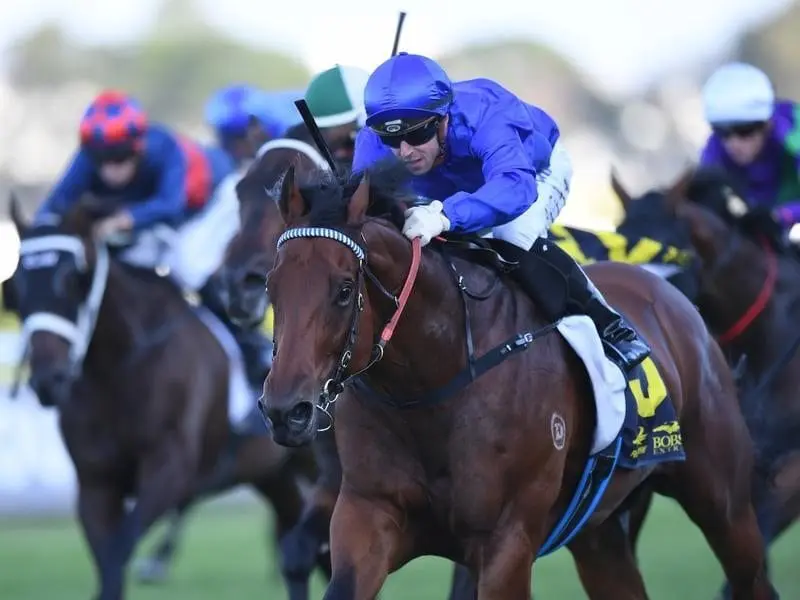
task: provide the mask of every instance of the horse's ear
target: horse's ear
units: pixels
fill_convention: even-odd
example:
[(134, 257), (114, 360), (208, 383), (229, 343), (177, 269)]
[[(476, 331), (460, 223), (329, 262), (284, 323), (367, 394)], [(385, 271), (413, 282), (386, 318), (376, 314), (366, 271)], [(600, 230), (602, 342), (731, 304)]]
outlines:
[(18, 196), (12, 191), (9, 198), (9, 216), (17, 231), (18, 236), (22, 237), (31, 224), (25, 218), (22, 211)]
[(678, 214), (681, 208), (687, 202), (689, 189), (695, 175), (695, 171), (692, 167), (688, 167), (680, 176), (676, 182), (668, 189), (665, 195), (667, 207), (675, 214)]
[(292, 223), (302, 217), (305, 211), (305, 202), (300, 192), (296, 179), (296, 170), (294, 164), (289, 167), (284, 176), (278, 205), (282, 218), (287, 225)]
[(678, 195), (684, 197), (684, 198), (688, 196), (689, 189), (695, 175), (695, 169), (689, 165), (672, 186), (667, 193), (669, 196)]
[(361, 181), (353, 194), (348, 204), (348, 224), (356, 224), (362, 222), (369, 206), (370, 194), (370, 188), (367, 174), (365, 173), (362, 178)]
[(625, 188), (624, 188), (619, 179), (616, 170), (612, 168), (610, 177), (611, 179), (611, 186), (615, 194), (622, 204), (626, 213), (632, 200), (632, 198)]

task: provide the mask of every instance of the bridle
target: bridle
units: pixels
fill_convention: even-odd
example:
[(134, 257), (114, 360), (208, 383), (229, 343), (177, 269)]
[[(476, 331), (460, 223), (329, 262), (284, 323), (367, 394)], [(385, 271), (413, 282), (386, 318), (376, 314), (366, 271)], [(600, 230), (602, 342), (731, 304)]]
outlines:
[[(383, 286), (368, 265), (365, 239), (362, 232), (363, 247), (349, 235), (337, 229), (325, 227), (295, 227), (287, 230), (278, 238), (277, 251), (290, 240), (320, 238), (333, 240), (348, 248), (354, 255), (358, 263), (355, 285), (356, 295), (344, 347), (339, 359), (323, 386), (317, 407), (330, 417), (329, 408), (336, 400), (350, 381), (366, 372), (383, 358), (385, 347), (391, 339), (399, 320), (402, 315), (416, 280), (421, 260), (421, 245), (418, 239), (412, 241), (412, 257), (410, 266), (400, 293), (395, 295)], [(364, 307), (365, 279), (370, 280), (380, 291), (383, 295), (394, 303), (396, 308), (374, 345), (369, 359), (364, 367), (347, 375), (358, 336), (359, 323)]]

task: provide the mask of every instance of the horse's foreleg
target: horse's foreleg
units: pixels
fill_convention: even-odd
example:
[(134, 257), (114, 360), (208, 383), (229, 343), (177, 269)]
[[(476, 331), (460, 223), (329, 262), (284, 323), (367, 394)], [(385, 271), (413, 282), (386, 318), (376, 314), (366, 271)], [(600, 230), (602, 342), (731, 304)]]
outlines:
[(478, 600), (529, 600), (531, 596), (531, 575), (534, 558), (534, 551), (530, 540), (521, 525), (509, 525), (495, 533), (491, 542), (482, 551), (482, 561), (478, 575)]
[(197, 503), (228, 490), (241, 481), (241, 477), (237, 470), (236, 452), (239, 448), (239, 444), (234, 444), (227, 450), (210, 476), (200, 481), (192, 496), (184, 501), (169, 516), (169, 522), (163, 536), (152, 553), (139, 561), (135, 567), (137, 577), (142, 583), (157, 584), (165, 581), (177, 550), (185, 525), (188, 512)]
[(122, 573), (129, 562), (137, 544), (154, 522), (167, 512), (189, 499), (191, 494), (193, 479), (197, 471), (197, 456), (190, 452), (176, 438), (164, 442), (158, 450), (145, 458), (140, 464), (135, 507), (124, 515), (110, 543), (110, 554), (119, 565)]
[(454, 567), (450, 594), (447, 600), (478, 600), (477, 589), (474, 578), (468, 568), (459, 564), (455, 564)]
[(630, 545), (634, 561), (638, 562), (637, 551), (637, 546), (645, 520), (651, 506), (654, 493), (652, 489), (648, 487), (636, 491), (631, 499), (631, 503), (627, 503), (627, 509), (624, 513), (620, 514), (620, 518), (624, 519), (623, 528), (626, 532)]
[[(576, 564), (579, 576), (585, 591), (591, 600), (602, 600), (608, 598), (619, 600), (647, 600), (647, 595), (643, 580), (637, 566), (629, 534), (625, 529), (619, 515), (615, 514), (599, 526), (585, 530), (568, 545)], [(645, 496), (645, 506), (649, 506), (651, 495)]]
[(293, 471), (289, 468), (284, 468), (274, 475), (251, 483), (256, 490), (273, 505), (276, 517), (276, 535), (280, 549), (281, 569), (290, 600), (306, 600), (309, 595), (309, 582), (314, 563), (315, 547), (310, 561), (305, 561), (298, 557), (296, 550), (291, 543), (291, 533), (298, 523), (303, 506), (303, 499)]
[(175, 511), (169, 515), (169, 521), (165, 533), (151, 554), (140, 560), (135, 567), (137, 577), (140, 582), (148, 584), (156, 584), (164, 582), (167, 576), (185, 526), (186, 515), (192, 503), (184, 503)]
[(331, 544), (332, 577), (323, 600), (374, 600), (390, 572), (397, 566), (410, 550), (411, 538), (406, 528), (405, 517), (393, 506), (368, 500), (343, 491), (339, 496), (332, 517), (330, 530)]
[(123, 596), (124, 563), (113, 553), (113, 539), (119, 528), (125, 512), (123, 492), (104, 482), (85, 481), (79, 484), (77, 508), (78, 516), (96, 566), (99, 582), (98, 598), (102, 600), (120, 600)]

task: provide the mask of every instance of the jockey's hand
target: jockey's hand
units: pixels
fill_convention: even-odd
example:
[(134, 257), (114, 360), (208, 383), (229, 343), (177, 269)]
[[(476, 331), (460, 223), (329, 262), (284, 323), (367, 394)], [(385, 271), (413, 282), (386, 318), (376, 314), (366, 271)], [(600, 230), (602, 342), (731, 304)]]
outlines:
[(133, 219), (129, 212), (125, 211), (121, 211), (112, 215), (97, 222), (94, 226), (93, 232), (95, 237), (99, 239), (106, 239), (117, 233), (130, 230), (133, 226)]
[(419, 238), (422, 246), (426, 245), (434, 238), (440, 235), (441, 233), (450, 229), (450, 222), (443, 212), (443, 206), (441, 201), (436, 200), (425, 206), (418, 206), (410, 208), (405, 211), (406, 220), (403, 229), (403, 234), (411, 240)]

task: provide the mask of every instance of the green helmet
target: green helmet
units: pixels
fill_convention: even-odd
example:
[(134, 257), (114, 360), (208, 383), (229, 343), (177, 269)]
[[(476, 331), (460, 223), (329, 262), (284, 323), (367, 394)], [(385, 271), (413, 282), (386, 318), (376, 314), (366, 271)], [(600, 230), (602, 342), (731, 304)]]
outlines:
[(305, 99), (319, 127), (324, 128), (335, 127), (356, 121), (359, 127), (364, 127), (366, 116), (364, 105), (364, 90), (370, 74), (357, 67), (337, 65), (320, 73), (313, 78), (309, 84), (305, 94)]

